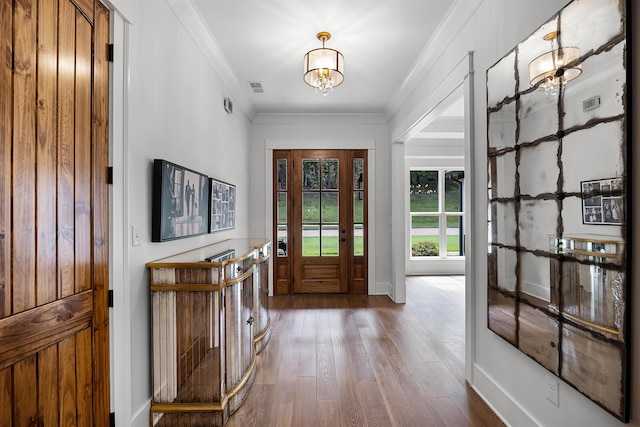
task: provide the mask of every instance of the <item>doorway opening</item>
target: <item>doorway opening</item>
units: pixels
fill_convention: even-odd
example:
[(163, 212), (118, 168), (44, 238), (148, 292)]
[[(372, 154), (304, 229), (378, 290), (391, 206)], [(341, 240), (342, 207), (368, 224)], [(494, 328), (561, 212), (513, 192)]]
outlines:
[[(412, 277), (423, 277), (459, 275), (464, 278), (463, 311), (464, 331), (465, 379), (473, 385), (473, 358), (475, 343), (473, 328), (475, 292), (472, 278), (464, 275), (466, 271), (473, 271), (476, 262), (473, 220), (476, 213), (472, 192), (475, 187), (474, 178), (474, 114), (473, 53), (469, 52), (435, 89), (419, 110), (413, 112), (412, 116), (417, 118), (409, 128), (398, 128), (392, 136), (394, 143), (392, 153), (392, 177), (400, 177), (392, 185), (396, 192), (402, 191), (401, 196), (395, 195), (392, 209), (394, 250), (393, 259), (394, 298), (395, 302), (406, 302), (408, 294), (407, 281)], [(420, 168), (426, 166), (439, 172), (454, 171), (461, 182), (460, 193), (461, 210), (450, 211), (445, 202), (440, 204), (433, 216), (439, 217), (437, 241), (441, 244), (436, 255), (429, 257), (411, 256), (411, 239), (412, 227), (410, 191), (411, 167)], [(449, 240), (456, 240), (461, 243), (462, 253), (443, 249), (442, 245), (448, 246)], [(458, 228), (453, 234), (459, 233), (461, 237), (451, 238), (447, 236), (450, 228)], [(462, 220), (458, 227), (448, 227), (456, 220)], [(413, 216), (425, 216), (422, 211)], [(446, 189), (439, 187), (439, 191), (446, 193)], [(447, 218), (448, 213), (457, 218)]]
[(309, 293), (367, 293), (367, 215), (368, 195), (366, 150), (273, 150), (273, 239), (275, 243), (274, 272), (274, 294)]

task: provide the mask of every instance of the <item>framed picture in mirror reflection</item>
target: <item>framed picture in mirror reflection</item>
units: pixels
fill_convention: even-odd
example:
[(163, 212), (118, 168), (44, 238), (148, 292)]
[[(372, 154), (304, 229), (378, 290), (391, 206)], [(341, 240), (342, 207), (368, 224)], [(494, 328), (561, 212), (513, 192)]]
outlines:
[(582, 213), (583, 223), (589, 225), (619, 225), (624, 224), (624, 200), (621, 192), (622, 186), (622, 178), (609, 178), (604, 179), (585, 181), (581, 181), (582, 201)]

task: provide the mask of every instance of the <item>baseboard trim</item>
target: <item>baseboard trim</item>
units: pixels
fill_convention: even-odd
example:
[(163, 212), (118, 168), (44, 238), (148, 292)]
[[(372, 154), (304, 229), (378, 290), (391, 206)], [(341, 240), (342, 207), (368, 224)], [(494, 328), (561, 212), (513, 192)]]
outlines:
[[(494, 381), (492, 377), (485, 372), (481, 367), (474, 363), (473, 368), (473, 384), (470, 385), (502, 421), (506, 426), (531, 427), (537, 427), (540, 425), (532, 415), (521, 407), (501, 386)], [(491, 399), (487, 398), (491, 395)]]
[(131, 427), (149, 427), (150, 418), (151, 400), (150, 400), (145, 404), (133, 414), (132, 418)]

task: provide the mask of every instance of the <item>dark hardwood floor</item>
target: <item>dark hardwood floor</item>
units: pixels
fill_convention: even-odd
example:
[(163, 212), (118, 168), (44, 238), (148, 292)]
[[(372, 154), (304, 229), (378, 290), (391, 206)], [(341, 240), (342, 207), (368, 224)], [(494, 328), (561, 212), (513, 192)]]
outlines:
[(230, 417), (227, 426), (306, 426), (500, 426), (505, 425), (464, 381), (464, 278), (460, 276), (412, 277), (407, 279), (407, 304), (395, 304), (387, 296), (341, 295), (301, 295), (272, 297), (271, 302), (272, 337), (265, 350), (258, 356), (256, 381), (247, 399), (236, 413)]

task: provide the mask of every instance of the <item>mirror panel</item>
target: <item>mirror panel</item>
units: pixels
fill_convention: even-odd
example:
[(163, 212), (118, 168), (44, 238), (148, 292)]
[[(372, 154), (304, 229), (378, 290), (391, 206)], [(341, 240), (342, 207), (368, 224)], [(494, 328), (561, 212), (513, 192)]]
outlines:
[(594, 48), (605, 45), (617, 38), (624, 38), (625, 8), (624, 1), (616, 0), (611, 1), (593, 0), (581, 0), (570, 3), (560, 12), (561, 26), (561, 40), (563, 46), (575, 46), (585, 53)]
[(518, 319), (519, 321), (519, 349), (527, 354), (550, 371), (557, 375), (559, 354), (558, 331), (559, 323), (556, 318), (548, 316), (545, 312), (541, 310), (520, 302)]
[(487, 70), (488, 264), (488, 328), (625, 423), (629, 417), (629, 373), (631, 357), (627, 339), (629, 318), (627, 246), (632, 215), (628, 200), (629, 151), (628, 86), (629, 73), (627, 12), (630, 2), (622, 0), (574, 0)]
[(537, 90), (521, 95), (518, 112), (520, 122), (518, 143), (520, 144), (533, 142), (545, 137), (549, 137), (555, 134), (559, 127), (558, 101), (557, 97), (547, 95), (544, 90)]
[(516, 141), (516, 125), (515, 102), (511, 102), (511, 103), (503, 105), (499, 110), (490, 112), (488, 115), (488, 142), (490, 149), (499, 150), (507, 148), (514, 148)]
[(621, 177), (624, 172), (624, 163), (626, 149), (624, 120), (607, 123), (601, 123), (592, 128), (587, 128), (571, 133), (563, 138), (563, 144), (562, 159), (564, 192), (569, 193), (582, 193), (581, 183), (600, 178), (610, 178)]
[(549, 236), (553, 236), (557, 234), (558, 219), (559, 215), (558, 204), (557, 200), (549, 200), (538, 199), (534, 200), (525, 200), (520, 203), (520, 209), (518, 217), (518, 224), (520, 236), (520, 241), (518, 245), (530, 251), (540, 251), (549, 252)]
[(615, 346), (602, 339), (596, 337), (566, 322), (562, 326), (562, 372), (560, 377), (576, 387), (588, 397), (615, 413), (624, 413), (626, 406), (623, 392), (625, 388), (622, 379), (625, 371), (623, 361), (625, 356), (623, 347)]
[(516, 301), (513, 297), (504, 295), (498, 291), (490, 289), (488, 293), (489, 304), (488, 317), (488, 323), (491, 330), (515, 346), (516, 340)]
[(488, 98), (487, 100), (489, 108), (493, 108), (506, 99), (514, 98), (516, 85), (514, 69), (515, 69), (515, 51), (512, 51), (492, 67), (487, 73)]
[(551, 300), (551, 276), (549, 266), (549, 258), (541, 256), (537, 256), (529, 252), (523, 252), (520, 258), (520, 294), (521, 301), (525, 301), (529, 304), (536, 307), (547, 310)]
[[(531, 62), (536, 58), (550, 51), (552, 46), (549, 41), (544, 40), (545, 35), (558, 31), (558, 19), (555, 17), (544, 24), (538, 29), (528, 38), (517, 46), (518, 58), (517, 70), (518, 74), (519, 91), (522, 93), (531, 87), (529, 68)], [(557, 43), (553, 48), (558, 48)]]
[(514, 197), (515, 193), (515, 181), (514, 177), (516, 172), (516, 158), (515, 151), (511, 151), (498, 156), (494, 156), (489, 158), (490, 167), (489, 174), (490, 181), (489, 186), (491, 190), (491, 198), (503, 198)]
[[(490, 254), (490, 263), (489, 268), (490, 272), (489, 279), (489, 286), (501, 291), (505, 291), (515, 293), (517, 286), (516, 266), (517, 258), (517, 253), (513, 250), (495, 246)], [(493, 259), (493, 264), (491, 262), (492, 257)]]
[(565, 109), (563, 129), (569, 129), (586, 124), (590, 121), (624, 114), (623, 98), (626, 72), (623, 61), (626, 43), (622, 42), (617, 44), (610, 50), (589, 57), (582, 64), (582, 75), (564, 87), (563, 99), (564, 104), (578, 107)]
[(518, 169), (520, 180), (520, 194), (524, 195), (537, 196), (549, 193), (554, 193), (558, 191), (558, 180), (560, 172), (560, 168), (558, 164), (558, 152), (560, 144), (558, 140), (553, 140), (540, 143), (533, 146), (523, 147), (520, 150), (520, 155)]
[(489, 218), (490, 224), (490, 242), (507, 246), (515, 247), (517, 243), (516, 236), (516, 225), (515, 202), (502, 202), (496, 201), (490, 203), (490, 209), (491, 209)]

